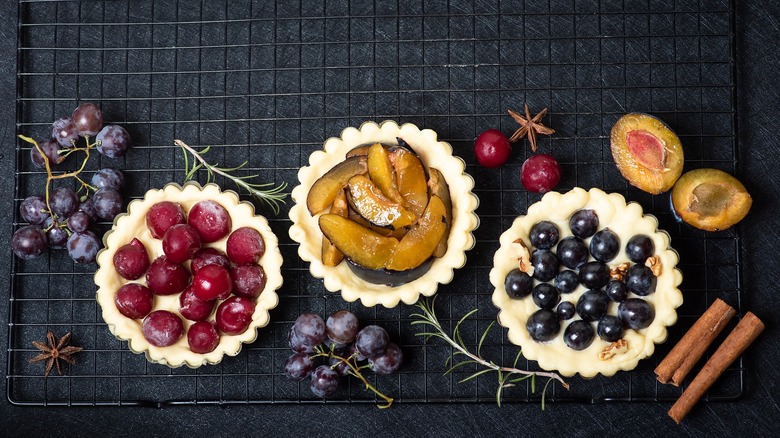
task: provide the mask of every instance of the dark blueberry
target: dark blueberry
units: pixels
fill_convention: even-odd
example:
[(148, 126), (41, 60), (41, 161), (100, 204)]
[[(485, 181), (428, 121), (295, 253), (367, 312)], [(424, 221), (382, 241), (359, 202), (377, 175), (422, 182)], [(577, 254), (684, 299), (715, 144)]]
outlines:
[(615, 280), (611, 280), (605, 287), (605, 292), (610, 299), (611, 300), (619, 303), (624, 301), (627, 299), (628, 291), (626, 284), (620, 281)]
[(608, 266), (599, 262), (588, 262), (579, 269), (579, 282), (589, 289), (597, 289), (605, 286), (610, 279), (610, 270)]
[(571, 216), (569, 223), (570, 228), (573, 234), (577, 237), (584, 239), (594, 235), (598, 229), (599, 225), (599, 220), (597, 214), (592, 209), (584, 209), (576, 212)]
[(626, 327), (636, 330), (647, 328), (651, 324), (654, 319), (655, 315), (654, 309), (651, 304), (639, 298), (630, 298), (620, 304), (618, 308), (618, 314)]
[(620, 250), (620, 241), (618, 235), (609, 229), (607, 228), (596, 233), (592, 238), (590, 242), (590, 253), (597, 261), (608, 262), (614, 259), (618, 254)]
[(623, 327), (622, 321), (619, 317), (612, 315), (606, 315), (599, 319), (597, 330), (598, 336), (603, 340), (607, 342), (613, 342), (618, 340), (622, 337)]
[(557, 275), (559, 268), (559, 262), (555, 254), (548, 250), (535, 250), (531, 257), (531, 263), (534, 269), (533, 277), (540, 281), (546, 282), (553, 279)]
[(562, 293), (570, 293), (574, 291), (579, 284), (579, 278), (578, 274), (574, 271), (570, 270), (563, 270), (556, 275), (554, 283), (556, 288)]
[(559, 230), (556, 225), (549, 221), (542, 221), (532, 226), (529, 235), (529, 239), (534, 247), (540, 249), (550, 249), (558, 242), (559, 236)]
[(560, 324), (556, 313), (547, 309), (540, 309), (532, 314), (527, 321), (526, 328), (531, 338), (538, 342), (548, 341), (553, 339), (560, 330)]
[(557, 307), (557, 315), (559, 319), (563, 320), (567, 320), (573, 318), (576, 312), (575, 306), (572, 302), (566, 301), (562, 301)]
[(645, 296), (655, 292), (657, 281), (657, 279), (650, 268), (644, 265), (634, 264), (628, 271), (626, 275), (626, 285), (629, 290), (639, 296)]
[(587, 246), (582, 240), (574, 236), (570, 236), (563, 239), (558, 243), (557, 250), (557, 254), (560, 261), (563, 265), (571, 269), (575, 269), (578, 268), (588, 261), (589, 254)]
[(591, 324), (582, 320), (574, 321), (566, 327), (563, 338), (566, 345), (571, 348), (578, 351), (586, 349), (592, 343), (595, 336), (593, 328)]
[(560, 293), (558, 289), (548, 283), (540, 283), (534, 287), (532, 291), (532, 298), (534, 302), (539, 308), (546, 309), (553, 309), (557, 305), (560, 300)]
[(607, 313), (610, 301), (606, 294), (601, 290), (588, 290), (580, 296), (576, 304), (576, 309), (581, 318), (586, 321), (594, 321), (599, 319)]
[(631, 237), (626, 245), (625, 251), (627, 256), (633, 263), (644, 264), (647, 258), (651, 257), (654, 252), (654, 243), (648, 236), (640, 234)]
[(505, 280), (505, 289), (509, 297), (517, 299), (527, 297), (530, 293), (533, 286), (533, 281), (532, 277), (516, 268), (509, 272)]

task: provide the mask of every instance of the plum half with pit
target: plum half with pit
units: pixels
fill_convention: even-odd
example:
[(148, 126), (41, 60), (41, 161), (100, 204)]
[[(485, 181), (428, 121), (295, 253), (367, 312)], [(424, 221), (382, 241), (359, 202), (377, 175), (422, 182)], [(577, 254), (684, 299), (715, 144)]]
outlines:
[(672, 189), (671, 198), (674, 213), (683, 221), (697, 228), (708, 231), (718, 231), (727, 229), (739, 222), (746, 216), (752, 204), (752, 199), (743, 184), (738, 180), (726, 172), (716, 169), (698, 169), (685, 173), (677, 182)]

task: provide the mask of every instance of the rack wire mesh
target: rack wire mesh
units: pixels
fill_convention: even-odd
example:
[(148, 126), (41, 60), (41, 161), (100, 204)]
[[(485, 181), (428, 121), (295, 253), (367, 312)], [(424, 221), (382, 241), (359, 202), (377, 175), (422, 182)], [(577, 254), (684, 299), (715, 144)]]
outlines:
[[(126, 199), (143, 197), (145, 190), (183, 179), (183, 158), (171, 142), (177, 137), (193, 145), (212, 145), (211, 157), (224, 164), (249, 163), (247, 172), (260, 172), (268, 182), (296, 184), (296, 172), (325, 139), (368, 120), (395, 120), (433, 129), (466, 161), (481, 203), (477, 244), (451, 284), (439, 287), (436, 311), (448, 329), (472, 308), (480, 309), (464, 326), (465, 341), (472, 347), (495, 316), (488, 276), (499, 234), (539, 196), (520, 189), (518, 170), (530, 151), (520, 142), (508, 164), (497, 170), (475, 166), (472, 147), (476, 134), (492, 126), (511, 133), (515, 127), (505, 111), (528, 102), (533, 110), (549, 107), (548, 122), (558, 133), (540, 140), (541, 150), (557, 156), (564, 173), (558, 189), (599, 187), (640, 203), (671, 235), (674, 248), (680, 253), (685, 302), (665, 344), (633, 371), (591, 380), (570, 378), (571, 392), (553, 385), (546, 398), (553, 402), (655, 401), (676, 399), (681, 389), (658, 385), (651, 370), (716, 296), (740, 306), (740, 238), (737, 230), (706, 234), (674, 222), (666, 195), (652, 196), (630, 187), (614, 167), (609, 149), (609, 130), (618, 117), (627, 112), (649, 112), (665, 120), (682, 137), (687, 169), (710, 166), (737, 173), (733, 2), (726, 0), (626, 1), (620, 0), (450, 1), (329, 2), (236, 0), (230, 2), (133, 0), (99, 1), (23, 0), (18, 3), (17, 133), (46, 138), (50, 123), (84, 101), (99, 102), (108, 121), (125, 126), (134, 140), (134, 148), (122, 159), (91, 159), (88, 172), (105, 166), (123, 169), (127, 178)], [(93, 265), (75, 265), (61, 249), (31, 261), (12, 260), (7, 396), (12, 403), (42, 405), (148, 405), (211, 403), (321, 403), (304, 385), (288, 381), (281, 372), (288, 351), (286, 335), (292, 320), (304, 310), (326, 315), (341, 308), (351, 309), (365, 322), (383, 325), (406, 353), (406, 364), (397, 376), (374, 377), (374, 384), (400, 402), (493, 402), (497, 382), (490, 375), (458, 384), (472, 369), (443, 376), (451, 349), (435, 342), (426, 344), (409, 324), (413, 307), (369, 308), (343, 301), (311, 276), (288, 235), (287, 205), (278, 216), (259, 205), (279, 239), (285, 262), (281, 302), (256, 342), (216, 366), (174, 369), (149, 363), (110, 335), (94, 298)], [(73, 331), (73, 342), (86, 347), (64, 376), (44, 377), (39, 364), (30, 364), (33, 340), (43, 339), (48, 328), (60, 334)], [(16, 142), (15, 202), (42, 191), (46, 175), (30, 163), (28, 144)], [(739, 361), (710, 393), (706, 400), (731, 400), (743, 395), (745, 370)], [(509, 364), (518, 352), (495, 327), (484, 343), (484, 356)], [(328, 402), (375, 402), (375, 398), (353, 380)], [(505, 391), (505, 402), (538, 402), (529, 382)], [(23, 225), (17, 211), (11, 232)]]

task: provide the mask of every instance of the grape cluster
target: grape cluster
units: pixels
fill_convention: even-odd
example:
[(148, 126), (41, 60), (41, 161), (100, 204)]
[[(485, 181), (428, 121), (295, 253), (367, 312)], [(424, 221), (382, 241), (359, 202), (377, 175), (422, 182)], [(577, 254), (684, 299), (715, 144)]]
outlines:
[[(50, 139), (39, 142), (24, 138), (33, 144), (30, 157), (34, 167), (45, 168), (48, 175), (45, 194), (29, 196), (23, 200), (20, 206), (20, 217), (29, 224), (17, 229), (12, 238), (13, 253), (18, 257), (25, 260), (34, 258), (44, 253), (47, 248), (66, 248), (70, 257), (77, 263), (92, 263), (95, 259), (101, 243), (98, 237), (89, 227), (99, 220), (112, 221), (123, 209), (124, 198), (121, 194), (125, 184), (124, 174), (119, 170), (108, 167), (98, 170), (88, 183), (79, 176), (89, 157), (88, 151), (96, 148), (99, 153), (110, 158), (122, 157), (130, 147), (130, 137), (125, 129), (117, 125), (103, 125), (103, 113), (94, 103), (84, 103), (75, 109), (71, 116), (58, 119), (51, 126)], [(76, 171), (54, 175), (51, 170), (71, 154), (79, 151), (86, 152), (81, 168)], [(73, 177), (80, 185), (78, 190), (63, 186), (51, 189), (51, 182), (62, 179)], [(95, 137), (94, 141), (90, 143), (90, 137)]]
[[(385, 329), (377, 325), (368, 325), (360, 329), (358, 318), (352, 313), (346, 310), (340, 310), (330, 315), (325, 322), (319, 315), (312, 313), (304, 313), (297, 318), (288, 335), (288, 342), (294, 353), (285, 361), (285, 376), (294, 381), (300, 381), (310, 377), (310, 388), (313, 394), (322, 398), (334, 395), (342, 378), (351, 375), (362, 379), (361, 370), (368, 368), (380, 375), (396, 373), (403, 361), (403, 353), (399, 346), (391, 341)], [(320, 359), (326, 359), (325, 363), (320, 363)]]
[[(550, 341), (557, 336), (565, 322), (571, 320), (563, 331), (564, 344), (575, 350), (582, 350), (590, 346), (596, 336), (607, 342), (618, 341), (627, 329), (640, 330), (650, 326), (655, 316), (653, 305), (641, 298), (655, 292), (657, 279), (651, 268), (644, 264), (656, 251), (651, 237), (641, 234), (632, 236), (623, 249), (631, 263), (624, 276), (613, 276), (608, 263), (617, 257), (621, 249), (620, 237), (608, 228), (599, 229), (598, 215), (592, 210), (584, 209), (576, 212), (570, 217), (569, 228), (573, 235), (560, 239), (560, 230), (554, 222), (542, 221), (531, 226), (528, 238), (534, 249), (531, 255), (532, 275), (515, 268), (505, 278), (505, 291), (512, 299), (522, 299), (530, 295), (534, 303), (539, 309), (527, 319), (526, 328), (531, 338), (539, 342)], [(586, 289), (575, 302), (566, 300), (564, 296), (575, 291), (580, 284)], [(617, 315), (609, 315), (610, 302), (618, 303)]]

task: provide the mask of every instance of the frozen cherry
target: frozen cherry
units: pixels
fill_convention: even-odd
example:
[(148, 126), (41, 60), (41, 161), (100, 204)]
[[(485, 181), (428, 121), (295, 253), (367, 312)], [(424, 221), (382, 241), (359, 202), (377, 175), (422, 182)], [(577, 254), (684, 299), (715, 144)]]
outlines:
[(173, 313), (163, 310), (158, 310), (151, 313), (143, 320), (142, 327), (142, 332), (146, 340), (151, 344), (158, 347), (164, 347), (172, 345), (180, 339), (184, 331), (184, 327), (180, 318)]
[(250, 324), (255, 310), (255, 305), (254, 301), (243, 297), (233, 296), (223, 302), (218, 306), (216, 316), (216, 323), (219, 329), (224, 333), (228, 335), (237, 335), (246, 331)]
[(154, 260), (150, 265), (146, 272), (147, 285), (156, 295), (169, 295), (181, 292), (190, 282), (190, 273), (183, 265), (171, 262), (167, 260), (166, 256), (161, 256)]
[(142, 319), (152, 311), (154, 298), (152, 291), (145, 286), (137, 283), (127, 283), (118, 290), (115, 296), (115, 304), (120, 313), (125, 316), (132, 319)]
[(185, 214), (181, 206), (177, 203), (167, 201), (163, 201), (155, 204), (150, 208), (146, 215), (146, 224), (152, 236), (157, 239), (161, 239), (167, 230), (174, 225), (186, 223), (186, 219)]
[(117, 250), (113, 258), (114, 267), (118, 274), (124, 278), (130, 280), (134, 280), (139, 278), (146, 272), (150, 265), (149, 258), (143, 243), (135, 238), (129, 243), (124, 245)]
[(558, 183), (561, 177), (561, 173), (560, 168), (556, 160), (551, 156), (547, 154), (536, 154), (527, 159), (523, 164), (521, 168), (521, 181), (523, 185), (528, 191), (544, 193), (552, 190)]
[(232, 227), (231, 217), (225, 208), (217, 202), (210, 200), (206, 200), (196, 203), (190, 210), (188, 220), (189, 225), (193, 227), (200, 235), (203, 242), (208, 243), (214, 242), (223, 238), (229, 234)]
[(236, 266), (230, 270), (230, 276), (232, 280), (232, 289), (234, 294), (240, 296), (252, 299), (256, 298), (261, 294), (265, 287), (266, 283), (266, 276), (263, 268), (258, 265), (243, 265)]
[(508, 160), (512, 150), (509, 140), (501, 131), (494, 129), (489, 129), (480, 134), (475, 141), (474, 152), (478, 163), (487, 168), (493, 168), (501, 166)]
[(192, 283), (193, 292), (198, 299), (206, 301), (217, 299), (224, 299), (228, 297), (232, 290), (232, 281), (229, 272), (224, 268), (218, 265), (207, 265), (202, 268), (194, 275)]
[(206, 321), (199, 321), (190, 326), (187, 334), (187, 338), (189, 347), (194, 353), (203, 354), (209, 353), (215, 350), (219, 343), (220, 337), (213, 323)]
[(256, 263), (263, 255), (265, 251), (265, 244), (263, 238), (258, 231), (253, 228), (247, 227), (241, 227), (232, 232), (229, 237), (226, 244), (226, 251), (229, 258), (232, 262), (239, 265)]
[(230, 262), (225, 253), (218, 249), (210, 247), (198, 249), (192, 257), (190, 268), (194, 276), (203, 266), (214, 264), (221, 266), (226, 269), (230, 269)]
[(192, 286), (188, 286), (179, 296), (179, 302), (180, 306), (179, 313), (185, 318), (192, 321), (202, 321), (208, 318), (212, 312), (215, 306), (215, 300), (208, 300), (208, 301), (199, 299), (194, 293)]
[(165, 233), (162, 240), (162, 248), (169, 260), (175, 263), (182, 263), (190, 259), (200, 247), (201, 243), (201, 239), (197, 231), (187, 224), (178, 224), (169, 228)]

